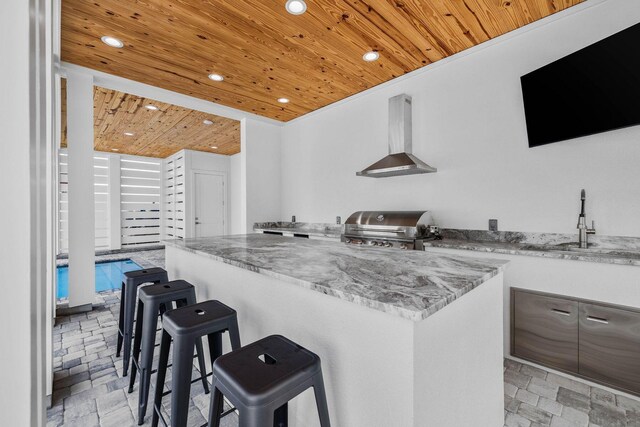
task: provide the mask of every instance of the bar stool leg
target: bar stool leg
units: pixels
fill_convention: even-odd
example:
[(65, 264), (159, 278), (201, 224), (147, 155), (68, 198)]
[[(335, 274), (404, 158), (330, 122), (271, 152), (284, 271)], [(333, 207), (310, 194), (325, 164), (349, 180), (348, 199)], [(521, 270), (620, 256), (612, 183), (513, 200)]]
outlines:
[(223, 411), (223, 396), (220, 390), (216, 386), (215, 376), (212, 385), (213, 394), (210, 402), (209, 421), (209, 427), (219, 427), (220, 421), (220, 417)]
[(330, 427), (330, 421), (327, 402), (322, 373), (320, 373), (315, 375), (313, 388), (314, 390), (315, 398), (321, 427)]
[(120, 357), (121, 352), (123, 343), (124, 325), (124, 314), (125, 312), (124, 303), (126, 296), (126, 285), (124, 281), (121, 284), (120, 308), (119, 313), (118, 333), (117, 342), (117, 346), (116, 357)]
[(230, 324), (228, 329), (230, 337), (231, 346), (232, 350), (240, 349), (241, 345), (238, 323), (237, 322), (237, 318), (234, 318), (234, 321)]
[[(153, 361), (153, 355), (155, 344), (155, 338), (158, 319), (158, 312), (160, 311), (158, 307), (149, 307), (143, 313), (141, 318), (139, 309), (139, 313), (138, 322), (142, 324), (142, 355), (139, 363), (140, 369), (139, 395), (138, 414), (138, 425), (143, 425), (146, 413), (150, 386)], [(136, 341), (138, 340), (136, 335)]]
[(222, 334), (219, 332), (207, 335), (210, 352), (211, 363), (212, 365), (217, 358), (222, 355)]
[[(136, 324), (134, 337), (133, 352), (133, 358), (139, 365), (140, 355), (141, 342), (142, 338), (142, 328), (143, 322), (139, 320)], [(132, 393), (135, 382), (136, 374), (137, 373), (136, 364), (134, 363), (131, 370), (130, 381), (129, 386), (128, 393)], [(138, 304), (137, 313), (137, 319), (142, 319), (144, 315), (144, 304), (141, 300)]]
[(126, 298), (124, 306), (125, 310), (124, 317), (124, 335), (123, 339), (124, 343), (123, 366), (123, 376), (126, 377), (128, 372), (130, 362), (134, 316), (137, 297), (137, 286), (128, 285), (126, 288)]
[(173, 362), (172, 369), (171, 415), (171, 427), (183, 427), (187, 425), (189, 404), (191, 381), (191, 376), (193, 368), (193, 355), (195, 343), (192, 338), (178, 336), (174, 340)]
[(158, 427), (159, 417), (158, 413), (162, 407), (162, 398), (165, 381), (171, 342), (171, 337), (167, 332), (163, 331), (160, 349), (160, 353), (156, 383), (154, 403), (154, 408), (152, 420), (152, 427)]
[[(205, 392), (205, 394), (209, 394), (210, 390), (209, 388), (209, 384), (206, 378), (206, 374), (207, 374), (203, 348), (202, 339), (198, 338), (195, 342), (196, 351), (198, 362), (199, 370), (201, 374), (203, 387)], [(195, 291), (194, 294), (189, 296), (184, 302), (176, 302), (176, 307), (181, 307), (185, 305), (191, 305), (196, 304)]]
[(274, 427), (274, 414), (269, 407), (252, 407), (250, 408), (242, 408), (239, 419), (239, 427)]

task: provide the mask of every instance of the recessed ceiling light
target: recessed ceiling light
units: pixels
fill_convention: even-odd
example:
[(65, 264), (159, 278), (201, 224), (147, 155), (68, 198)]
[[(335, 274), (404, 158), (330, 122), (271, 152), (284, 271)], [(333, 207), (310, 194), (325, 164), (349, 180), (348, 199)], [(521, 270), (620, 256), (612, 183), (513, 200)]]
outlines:
[(115, 152), (119, 151), (119, 149), (113, 148), (110, 150)]
[(366, 52), (363, 56), (363, 60), (368, 61), (366, 62), (371, 62), (375, 61), (379, 59), (379, 53), (375, 51), (368, 51), (370, 52)]
[(214, 149), (218, 149), (218, 147), (216, 146), (212, 146), (209, 148)]
[(111, 47), (118, 48), (122, 48), (125, 44), (120, 40), (114, 37), (110, 36), (102, 36), (101, 38), (102, 42), (106, 44)]
[(124, 135), (128, 136), (132, 136), (135, 134), (131, 132), (124, 132)]
[(307, 10), (307, 6), (304, 0), (287, 0), (286, 4), (285, 5), (286, 10), (291, 14), (295, 15), (299, 15), (303, 14)]
[(224, 78), (223, 76), (218, 74), (212, 73), (213, 74), (209, 74), (208, 77), (210, 79), (217, 82), (220, 82), (224, 80)]
[(283, 98), (278, 98), (277, 102), (285, 104), (290, 102), (291, 101), (287, 98), (281, 97)]
[(213, 123), (214, 122), (208, 119), (204, 119), (206, 120), (203, 120), (203, 124), (208, 125), (212, 125)]
[(145, 108), (147, 108), (149, 110), (155, 111), (159, 109), (157, 106), (153, 105), (149, 104), (151, 105), (146, 105)]

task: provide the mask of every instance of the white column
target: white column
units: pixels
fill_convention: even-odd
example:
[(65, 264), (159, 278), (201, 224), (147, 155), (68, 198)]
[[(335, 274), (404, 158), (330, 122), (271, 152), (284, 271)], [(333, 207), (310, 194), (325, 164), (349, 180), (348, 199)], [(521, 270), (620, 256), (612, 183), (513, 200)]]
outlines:
[(241, 121), (241, 181), (241, 191), (244, 191), (244, 197), (240, 204), (244, 203), (243, 215), (246, 232), (252, 233), (254, 222), (271, 221), (281, 221), (281, 205), (280, 201), (281, 181), (281, 127), (246, 118)]
[(50, 51), (44, 38), (51, 30), (51, 17), (44, 14), (46, 1), (2, 2), (0, 17), (0, 50), (6, 59), (0, 64), (0, 114), (2, 162), (0, 169), (0, 199), (2, 203), (0, 222), (3, 226), (0, 248), (0, 270), (2, 274), (2, 296), (4, 303), (0, 315), (0, 341), (4, 349), (0, 352), (0, 410), (3, 426), (44, 426), (46, 422), (44, 407), (45, 387), (46, 334), (52, 332), (46, 328), (46, 287), (47, 246), (46, 234), (52, 225), (46, 206), (47, 181), (46, 164), (52, 160), (46, 157), (46, 151), (51, 137), (47, 93), (50, 89)]
[[(240, 226), (237, 231), (241, 234), (247, 234), (247, 137), (248, 125), (247, 123), (248, 119), (241, 119), (241, 139), (240, 164), (240, 184), (239, 188), (240, 194), (239, 216)], [(251, 228), (249, 232), (253, 231)]]
[(109, 155), (109, 167), (108, 171), (109, 181), (109, 218), (110, 240), (109, 248), (112, 250), (116, 250), (121, 249), (121, 208), (120, 204), (121, 196), (121, 186), (120, 155)]
[(69, 255), (69, 308), (86, 306), (94, 301), (95, 293), (95, 209), (94, 192), (93, 129), (93, 76), (70, 71), (67, 74), (67, 117), (68, 157)]

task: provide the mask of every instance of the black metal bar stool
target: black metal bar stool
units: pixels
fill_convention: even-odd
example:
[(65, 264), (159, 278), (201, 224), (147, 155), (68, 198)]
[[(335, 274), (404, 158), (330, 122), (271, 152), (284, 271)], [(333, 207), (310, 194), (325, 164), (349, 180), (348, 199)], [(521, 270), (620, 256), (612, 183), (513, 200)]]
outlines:
[[(182, 427), (187, 425), (191, 381), (193, 352), (196, 341), (207, 335), (212, 364), (222, 353), (222, 333), (228, 330), (233, 351), (240, 348), (240, 341), (236, 311), (218, 301), (211, 300), (167, 311), (163, 318), (163, 330), (155, 391), (154, 408), (152, 426), (157, 427), (159, 418), (163, 418), (163, 424), (168, 425), (161, 413), (161, 402), (164, 395), (171, 393), (171, 427)], [(165, 393), (163, 392), (169, 355), (170, 346), (173, 339), (172, 391)]]
[[(162, 316), (166, 310), (172, 309), (174, 302), (177, 308), (196, 304), (195, 286), (183, 280), (174, 281), (142, 287), (138, 293), (138, 302), (137, 317), (133, 348), (132, 367), (128, 392), (132, 393), (137, 371), (140, 370), (138, 417), (138, 424), (143, 425), (146, 412), (152, 371), (153, 357), (156, 339), (158, 315)], [(195, 344), (201, 376), (200, 378), (204, 387), (205, 393), (209, 394), (209, 385), (206, 379), (205, 359), (201, 339), (196, 339)]]
[(168, 276), (166, 271), (161, 268), (156, 267), (152, 268), (137, 270), (124, 273), (125, 279), (122, 283), (119, 320), (119, 331), (117, 344), (116, 357), (119, 357), (124, 343), (123, 368), (123, 376), (127, 376), (130, 361), (131, 349), (137, 289), (141, 285), (147, 283), (159, 283), (168, 282)]
[(284, 427), (288, 426), (287, 402), (309, 388), (313, 386), (321, 427), (330, 427), (330, 422), (322, 374), (320, 358), (315, 354), (282, 336), (274, 335), (262, 339), (218, 358), (213, 365), (213, 390), (209, 418), (209, 427), (219, 427), (223, 406), (223, 396), (227, 398), (235, 408), (239, 409), (239, 427)]

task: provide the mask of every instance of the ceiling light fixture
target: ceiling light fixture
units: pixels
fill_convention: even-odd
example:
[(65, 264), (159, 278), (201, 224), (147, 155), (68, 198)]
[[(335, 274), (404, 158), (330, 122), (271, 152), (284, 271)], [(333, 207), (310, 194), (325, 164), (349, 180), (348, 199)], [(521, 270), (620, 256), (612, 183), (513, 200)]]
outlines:
[(224, 78), (223, 76), (218, 74), (212, 73), (213, 74), (209, 74), (208, 77), (210, 79), (217, 82), (220, 82), (224, 80)]
[(286, 10), (291, 14), (296, 15), (300, 15), (306, 12), (307, 8), (305, 1), (301, 0), (287, 0), (286, 4), (285, 5)]
[(368, 51), (370, 52), (366, 52), (363, 56), (363, 60), (368, 62), (372, 62), (378, 60), (380, 55), (379, 54), (378, 52), (374, 51)]
[(206, 120), (203, 120), (203, 124), (206, 125), (212, 125), (213, 123), (214, 122), (208, 119), (204, 119)]
[(115, 152), (119, 151), (119, 149), (113, 148), (110, 150)]
[(214, 149), (218, 149), (218, 147), (216, 146), (212, 146), (209, 148)]
[(124, 135), (128, 136), (132, 136), (135, 134), (131, 132), (124, 132)]
[(147, 108), (149, 110), (155, 111), (159, 109), (157, 106), (153, 105), (149, 104), (151, 105), (146, 105), (145, 108)]
[(285, 104), (290, 102), (291, 101), (287, 98), (281, 97), (283, 98), (278, 98), (277, 102)]
[(102, 42), (111, 47), (118, 48), (122, 48), (125, 44), (120, 40), (114, 37), (110, 36), (102, 36), (101, 39)]

